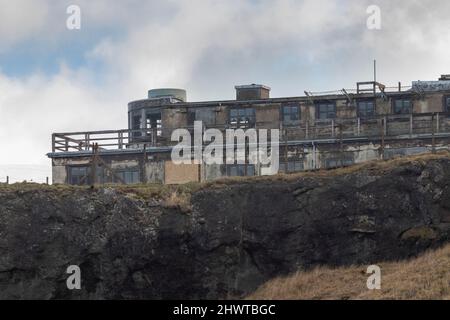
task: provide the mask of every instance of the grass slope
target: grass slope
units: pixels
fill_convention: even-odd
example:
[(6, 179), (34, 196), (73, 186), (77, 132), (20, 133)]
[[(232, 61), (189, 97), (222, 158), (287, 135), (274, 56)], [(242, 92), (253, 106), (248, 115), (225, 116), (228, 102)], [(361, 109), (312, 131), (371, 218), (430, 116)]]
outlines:
[(366, 272), (368, 266), (356, 266), (337, 268), (320, 267), (308, 272), (300, 272), (288, 277), (275, 279), (261, 286), (258, 290), (248, 297), (249, 300), (339, 300), (347, 299), (362, 300), (374, 299), (379, 300), (450, 300), (450, 245), (439, 250), (426, 253), (419, 257), (412, 260), (377, 264), (381, 269), (381, 290), (368, 290), (366, 284), (369, 276)]

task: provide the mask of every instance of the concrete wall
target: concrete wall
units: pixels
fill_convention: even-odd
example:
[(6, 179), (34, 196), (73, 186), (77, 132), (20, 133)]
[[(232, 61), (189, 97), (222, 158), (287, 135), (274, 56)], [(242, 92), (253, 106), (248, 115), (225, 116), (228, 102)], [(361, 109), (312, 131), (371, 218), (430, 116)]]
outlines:
[(185, 127), (188, 125), (187, 120), (187, 112), (186, 108), (171, 108), (162, 110), (162, 121), (163, 127), (162, 132), (162, 136), (166, 138), (170, 139), (172, 133), (174, 129)]
[(153, 162), (148, 162), (145, 164), (145, 168), (146, 182), (149, 183), (164, 183), (165, 179), (165, 168), (164, 161), (151, 161)]
[(52, 167), (52, 183), (55, 184), (63, 184), (67, 183), (67, 171), (65, 166), (57, 165)]
[(262, 105), (256, 106), (255, 110), (256, 114), (256, 121), (258, 129), (262, 128), (269, 129), (276, 129), (280, 127), (280, 110), (281, 104), (272, 104), (270, 105)]

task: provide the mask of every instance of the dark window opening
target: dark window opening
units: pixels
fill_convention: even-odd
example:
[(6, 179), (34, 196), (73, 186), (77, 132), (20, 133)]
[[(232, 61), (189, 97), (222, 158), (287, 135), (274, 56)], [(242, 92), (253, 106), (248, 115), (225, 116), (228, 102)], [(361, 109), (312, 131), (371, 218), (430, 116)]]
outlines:
[(335, 119), (336, 117), (336, 104), (334, 103), (317, 103), (316, 106), (317, 114), (317, 118), (322, 120), (331, 119)]
[(230, 109), (230, 115), (229, 122), (232, 127), (237, 129), (238, 128), (246, 129), (247, 128), (254, 128), (256, 122), (255, 109), (251, 108), (239, 108), (241, 109), (233, 108), (235, 109)]
[(374, 101), (361, 101), (357, 103), (357, 111), (358, 117), (363, 118), (371, 117), (375, 116), (375, 105)]
[(284, 124), (288, 125), (293, 124), (297, 124), (301, 118), (300, 110), (300, 106), (293, 104), (295, 105), (288, 105), (282, 106), (282, 120)]
[(394, 114), (408, 114), (412, 113), (412, 103), (410, 99), (400, 98), (396, 99), (395, 99), (393, 103), (393, 110)]

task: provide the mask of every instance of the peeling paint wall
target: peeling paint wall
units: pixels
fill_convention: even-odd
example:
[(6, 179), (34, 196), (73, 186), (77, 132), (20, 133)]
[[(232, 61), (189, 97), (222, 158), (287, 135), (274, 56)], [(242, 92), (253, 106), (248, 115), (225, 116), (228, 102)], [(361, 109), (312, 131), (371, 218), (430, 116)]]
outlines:
[(52, 167), (52, 183), (55, 184), (63, 184), (67, 183), (67, 171), (65, 166), (57, 165)]

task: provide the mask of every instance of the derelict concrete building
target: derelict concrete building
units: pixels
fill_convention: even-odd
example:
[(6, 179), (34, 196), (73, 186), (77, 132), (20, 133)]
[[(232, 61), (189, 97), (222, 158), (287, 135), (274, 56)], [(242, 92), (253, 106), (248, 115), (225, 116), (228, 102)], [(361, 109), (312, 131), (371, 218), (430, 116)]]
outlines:
[(149, 90), (147, 99), (130, 102), (128, 106), (128, 129), (88, 132), (56, 133), (52, 135), (52, 152), (47, 155), (52, 159), (53, 183), (70, 184), (115, 183), (157, 183), (176, 184), (194, 181), (205, 181), (227, 176), (253, 176), (262, 174), (262, 166), (255, 164), (191, 164), (175, 165), (171, 160), (171, 151), (176, 142), (170, 141), (173, 130), (180, 128), (192, 129), (195, 121), (202, 121), (203, 129), (216, 128), (222, 131), (239, 128), (280, 129), (280, 172), (286, 173), (344, 166), (376, 159), (387, 159), (397, 156), (421, 153), (447, 148), (450, 136), (450, 76), (445, 75), (436, 81), (416, 81), (409, 87), (387, 87), (377, 82), (358, 82), (354, 90), (344, 89), (332, 92), (318, 93), (305, 92), (301, 97), (270, 98), (270, 87), (255, 84), (236, 87), (236, 99), (228, 101), (187, 102), (186, 91), (179, 89), (165, 89)]

